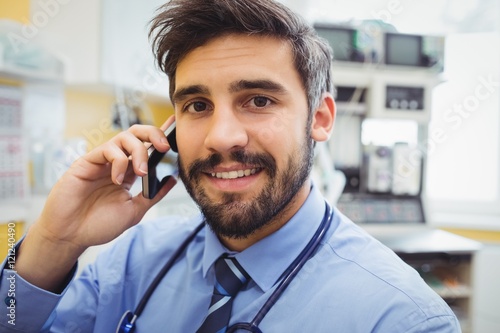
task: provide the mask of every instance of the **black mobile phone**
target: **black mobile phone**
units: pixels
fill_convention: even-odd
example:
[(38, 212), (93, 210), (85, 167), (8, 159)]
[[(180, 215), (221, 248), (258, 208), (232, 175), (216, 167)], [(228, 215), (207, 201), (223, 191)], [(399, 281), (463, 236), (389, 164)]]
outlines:
[[(169, 177), (176, 176), (177, 173), (176, 166), (171, 164), (163, 163), (160, 166), (160, 162), (167, 153), (158, 151), (152, 145), (148, 150), (148, 174), (142, 177), (142, 193), (144, 197), (151, 199), (155, 197), (164, 184), (168, 181)], [(172, 151), (176, 153), (178, 152), (176, 138), (176, 133), (175, 122), (164, 132), (166, 136)]]

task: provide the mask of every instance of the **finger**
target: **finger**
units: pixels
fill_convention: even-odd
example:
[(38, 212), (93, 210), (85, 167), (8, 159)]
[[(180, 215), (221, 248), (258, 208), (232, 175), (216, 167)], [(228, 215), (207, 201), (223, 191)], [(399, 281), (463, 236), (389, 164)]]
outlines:
[(158, 202), (168, 194), (171, 189), (176, 185), (177, 181), (177, 179), (172, 175), (167, 177), (169, 178), (164, 182), (162, 182), (162, 186), (155, 197), (153, 199), (153, 204), (155, 204)]
[[(121, 185), (124, 188), (129, 191), (130, 191), (138, 177), (132, 167), (129, 167), (126, 172), (125, 175), (124, 180)], [(130, 158), (129, 160), (129, 166), (131, 163)]]
[(175, 119), (175, 115), (172, 115), (159, 127), (164, 131), (170, 127), (170, 125), (174, 123)]
[[(147, 174), (148, 170), (148, 151), (143, 142), (131, 131), (125, 131), (115, 136), (109, 143), (103, 145), (103, 149), (111, 149), (115, 150), (117, 148), (121, 150), (132, 162), (133, 169), (136, 175), (143, 176)], [(153, 129), (157, 131), (160, 129), (149, 127), (136, 128), (134, 131), (137, 133), (142, 133), (142, 135), (149, 130)], [(112, 162), (111, 160), (106, 162)]]
[(148, 170), (148, 154), (147, 149), (142, 142), (135, 136), (129, 131), (124, 132), (113, 140), (118, 147), (127, 155), (131, 158), (133, 169), (136, 175), (143, 176), (147, 174)]
[(162, 152), (166, 152), (170, 147), (168, 143), (165, 135), (162, 129), (154, 126), (148, 125), (134, 125), (129, 128), (127, 132), (131, 133), (140, 140), (144, 142), (152, 143), (154, 147), (158, 150)]
[[(146, 125), (133, 125), (129, 130), (122, 132), (106, 143), (98, 147), (87, 154), (87, 160), (92, 163), (97, 164), (103, 164), (112, 163), (112, 179), (114, 183), (118, 184), (122, 183), (128, 168), (129, 156), (131, 157), (133, 168), (135, 173), (140, 176), (147, 174), (147, 164), (148, 156), (147, 149), (142, 142), (152, 142), (156, 149), (162, 152), (167, 151), (170, 147), (162, 130), (154, 126)], [(168, 126), (175, 120), (172, 115), (162, 126)]]
[[(106, 143), (94, 149), (85, 156), (85, 159), (91, 163), (100, 165), (111, 164), (111, 177), (113, 182), (119, 185), (121, 185), (125, 177), (125, 174), (129, 168), (129, 163), (131, 159), (133, 167), (135, 173), (141, 176), (147, 174), (147, 151), (141, 141), (129, 134), (123, 134), (120, 137)], [(130, 160), (128, 156), (132, 156)]]
[(138, 218), (141, 219), (144, 214), (154, 205), (164, 198), (175, 185), (176, 185), (177, 181), (174, 176), (170, 176), (166, 182), (161, 188), (154, 198), (150, 199), (143, 196), (142, 193), (137, 194), (133, 199), (134, 203), (135, 203), (139, 206), (138, 213), (139, 214)]
[[(114, 154), (109, 150), (107, 150), (103, 153), (106, 159), (110, 160), (111, 166), (111, 178), (114, 183), (120, 186), (123, 182), (128, 169), (129, 169), (129, 160), (122, 150), (120, 156), (119, 153)], [(118, 150), (117, 148), (112, 150)]]
[[(128, 167), (129, 161), (128, 156), (124, 152), (111, 142), (108, 142), (92, 150), (84, 156), (82, 158), (82, 162), (83, 160), (93, 165), (98, 165), (100, 171), (103, 166), (110, 164), (111, 168), (111, 177), (113, 182), (119, 185), (123, 182), (124, 175)], [(94, 172), (98, 172), (91, 168), (85, 167), (88, 173), (87, 177), (95, 177)]]

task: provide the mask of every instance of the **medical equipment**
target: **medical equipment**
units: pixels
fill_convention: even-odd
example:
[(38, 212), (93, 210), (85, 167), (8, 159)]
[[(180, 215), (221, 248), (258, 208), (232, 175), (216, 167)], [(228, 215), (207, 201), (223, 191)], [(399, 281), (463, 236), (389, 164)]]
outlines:
[[(251, 322), (241, 323), (237, 323), (228, 328), (227, 333), (234, 332), (241, 330), (256, 333), (262, 333), (258, 326), (269, 311), (279, 299), (288, 286), (308, 260), (315, 254), (331, 223), (333, 216), (333, 211), (330, 205), (325, 202), (325, 213), (320, 225), (307, 245), (282, 275), (278, 286), (255, 316)], [(198, 233), (204, 226), (206, 222), (201, 222), (194, 230), (183, 242), (157, 275), (146, 291), (134, 312), (129, 310), (124, 313), (117, 328), (116, 333), (133, 333), (135, 329), (135, 323), (143, 311), (149, 299), (154, 291), (161, 281)]]

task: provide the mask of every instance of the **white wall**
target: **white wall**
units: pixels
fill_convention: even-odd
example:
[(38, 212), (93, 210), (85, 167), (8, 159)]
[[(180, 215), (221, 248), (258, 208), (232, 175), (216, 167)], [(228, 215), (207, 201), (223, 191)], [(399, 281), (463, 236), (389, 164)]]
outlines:
[(473, 312), (474, 324), (474, 333), (500, 333), (500, 245), (487, 245), (476, 255), (475, 262), (475, 269), (473, 278), (475, 287)]
[(29, 35), (24, 33), (24, 37), (41, 45), (64, 62), (66, 82), (77, 83), (97, 82), (100, 78), (100, 37), (101, 33), (100, 14), (101, 0), (71, 1), (32, 1)]
[(309, 20), (332, 21), (345, 21), (366, 19), (383, 20), (387, 23), (394, 25), (400, 32), (427, 34), (443, 34), (465, 32), (480, 32), (498, 30), (499, 1), (495, 0), (473, 0), (461, 1), (439, 0), (422, 0), (418, 1), (408, 0), (279, 0)]

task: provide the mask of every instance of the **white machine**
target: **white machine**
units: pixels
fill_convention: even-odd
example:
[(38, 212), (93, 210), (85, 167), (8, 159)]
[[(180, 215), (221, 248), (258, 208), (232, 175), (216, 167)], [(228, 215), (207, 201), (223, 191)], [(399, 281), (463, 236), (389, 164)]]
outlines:
[(373, 25), (361, 24), (357, 27), (322, 24), (314, 25), (320, 35), (329, 41), (334, 49), (333, 78), (336, 89), (337, 115), (334, 134), (328, 145), (337, 169), (345, 174), (345, 186), (336, 204), (342, 212), (358, 223), (425, 223), (425, 213), (421, 198), (426, 154), (427, 130), (431, 115), (432, 91), (442, 81), (441, 74), (443, 69), (444, 37), (401, 34), (388, 27), (373, 29)]

